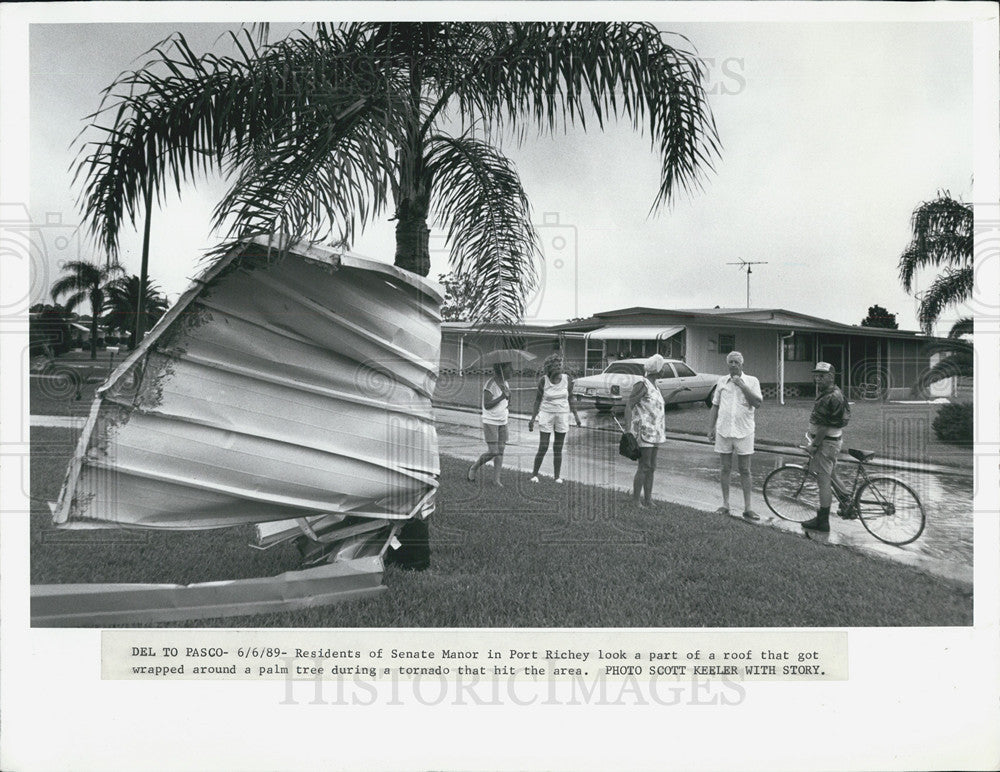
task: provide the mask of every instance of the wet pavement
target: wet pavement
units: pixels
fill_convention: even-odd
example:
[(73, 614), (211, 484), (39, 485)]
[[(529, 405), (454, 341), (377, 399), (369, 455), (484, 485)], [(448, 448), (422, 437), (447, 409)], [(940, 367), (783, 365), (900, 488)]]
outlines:
[[(791, 449), (758, 449), (753, 460), (753, 509), (761, 518), (759, 525), (772, 527), (803, 537), (903, 563), (971, 588), (973, 580), (973, 474), (884, 468), (869, 465), (869, 474), (886, 474), (904, 481), (918, 494), (924, 506), (927, 522), (924, 532), (914, 543), (900, 547), (880, 543), (856, 520), (849, 521), (831, 516), (831, 534), (806, 536), (799, 525), (779, 519), (770, 512), (761, 494), (764, 478), (773, 469), (787, 462), (800, 463), (806, 456)], [(653, 498), (703, 510), (712, 516), (722, 503), (718, 477), (718, 459), (707, 439), (669, 439), (659, 451)], [(636, 463), (617, 455), (618, 431), (609, 418), (582, 411), (585, 428), (572, 427), (566, 441), (562, 477), (571, 480), (630, 492)], [(485, 450), (478, 413), (437, 408), (440, 452), (471, 461)], [(538, 432), (528, 433), (526, 419), (512, 416), (504, 467), (530, 471), (538, 441)], [(743, 504), (739, 478), (734, 469), (731, 487), (732, 516), (740, 518)], [(839, 463), (838, 473), (843, 481), (852, 482), (854, 462)], [(551, 478), (552, 471), (551, 448), (543, 464), (541, 474)]]

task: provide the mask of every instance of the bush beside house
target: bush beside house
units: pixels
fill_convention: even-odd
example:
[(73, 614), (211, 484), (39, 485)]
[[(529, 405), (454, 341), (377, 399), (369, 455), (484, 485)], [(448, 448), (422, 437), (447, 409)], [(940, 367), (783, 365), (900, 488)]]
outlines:
[(950, 403), (942, 406), (933, 420), (932, 428), (939, 441), (955, 444), (971, 444), (973, 440), (973, 403)]

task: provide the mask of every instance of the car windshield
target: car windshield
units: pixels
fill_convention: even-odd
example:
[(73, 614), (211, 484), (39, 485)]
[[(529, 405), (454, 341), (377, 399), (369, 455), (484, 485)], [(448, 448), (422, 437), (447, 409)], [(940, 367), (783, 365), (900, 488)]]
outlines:
[(643, 365), (639, 363), (631, 363), (617, 362), (609, 365), (604, 372), (606, 374), (625, 374), (642, 376), (644, 374)]

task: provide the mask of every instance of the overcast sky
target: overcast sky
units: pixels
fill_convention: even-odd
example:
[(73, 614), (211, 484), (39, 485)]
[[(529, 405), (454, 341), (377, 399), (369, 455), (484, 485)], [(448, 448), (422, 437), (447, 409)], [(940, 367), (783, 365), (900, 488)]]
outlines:
[[(856, 325), (873, 303), (897, 314), (902, 328), (916, 329), (915, 300), (900, 289), (895, 264), (909, 240), (909, 217), (916, 204), (945, 189), (966, 201), (972, 201), (972, 32), (968, 23), (826, 23), (663, 23), (662, 28), (683, 33), (710, 64), (710, 100), (723, 144), (721, 159), (700, 192), (681, 196), (672, 208), (647, 216), (658, 185), (658, 163), (647, 138), (624, 126), (529, 139), (519, 148), (507, 145), (529, 196), (547, 257), (541, 294), (529, 306), (533, 320), (554, 321), (635, 305), (670, 308), (746, 306), (746, 275), (730, 262), (755, 261), (750, 288), (752, 306), (782, 308)], [(100, 91), (149, 47), (173, 31), (182, 31), (197, 51), (228, 52), (220, 33), (234, 26), (187, 23), (33, 25), (30, 33), (31, 215), (34, 222), (77, 224), (76, 191), (71, 185), (72, 141), (99, 102)], [(172, 300), (186, 287), (204, 249), (214, 244), (208, 216), (223, 189), (219, 182), (204, 182), (153, 214), (150, 273)], [(392, 222), (375, 223), (352, 247), (356, 253), (391, 263), (394, 247)], [(142, 234), (128, 230), (122, 240), (124, 264), (138, 274)], [(40, 300), (59, 272), (48, 264), (48, 276), (32, 279), (33, 300)], [(447, 255), (433, 236), (432, 278), (447, 270)], [(46, 244), (53, 260), (64, 257), (51, 237)]]

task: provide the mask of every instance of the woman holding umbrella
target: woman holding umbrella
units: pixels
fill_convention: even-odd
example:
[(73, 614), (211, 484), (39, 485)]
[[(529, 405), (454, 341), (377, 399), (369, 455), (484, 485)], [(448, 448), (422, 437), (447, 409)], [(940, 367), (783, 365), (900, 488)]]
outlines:
[(533, 414), (527, 426), (531, 432), (537, 419), (541, 438), (535, 458), (531, 481), (535, 483), (539, 481), (538, 475), (549, 445), (550, 434), (554, 434), (553, 455), (553, 467), (555, 483), (562, 483), (561, 472), (562, 450), (569, 424), (569, 414), (573, 414), (577, 427), (582, 426), (576, 407), (571, 376), (563, 371), (563, 360), (560, 354), (554, 353), (545, 359), (543, 364), (545, 373), (539, 380)]
[(468, 469), (467, 476), (469, 481), (475, 481), (477, 470), (493, 459), (494, 468), (494, 485), (502, 487), (500, 479), (505, 446), (508, 438), (508, 420), (510, 393), (509, 379), (512, 374), (512, 366), (510, 362), (493, 363), (493, 375), (487, 379), (483, 390), (481, 402), (483, 431), (487, 449)]
[(512, 374), (514, 364), (521, 366), (536, 359), (534, 355), (518, 349), (501, 349), (490, 352), (479, 360), (481, 365), (492, 364), (494, 374), (485, 382), (481, 400), (482, 418), (483, 428), (487, 449), (468, 469), (467, 475), (468, 481), (475, 481), (477, 470), (492, 459), (494, 466), (494, 484), (501, 487), (500, 477), (503, 461), (503, 456), (508, 437), (508, 422), (510, 395), (509, 380)]

